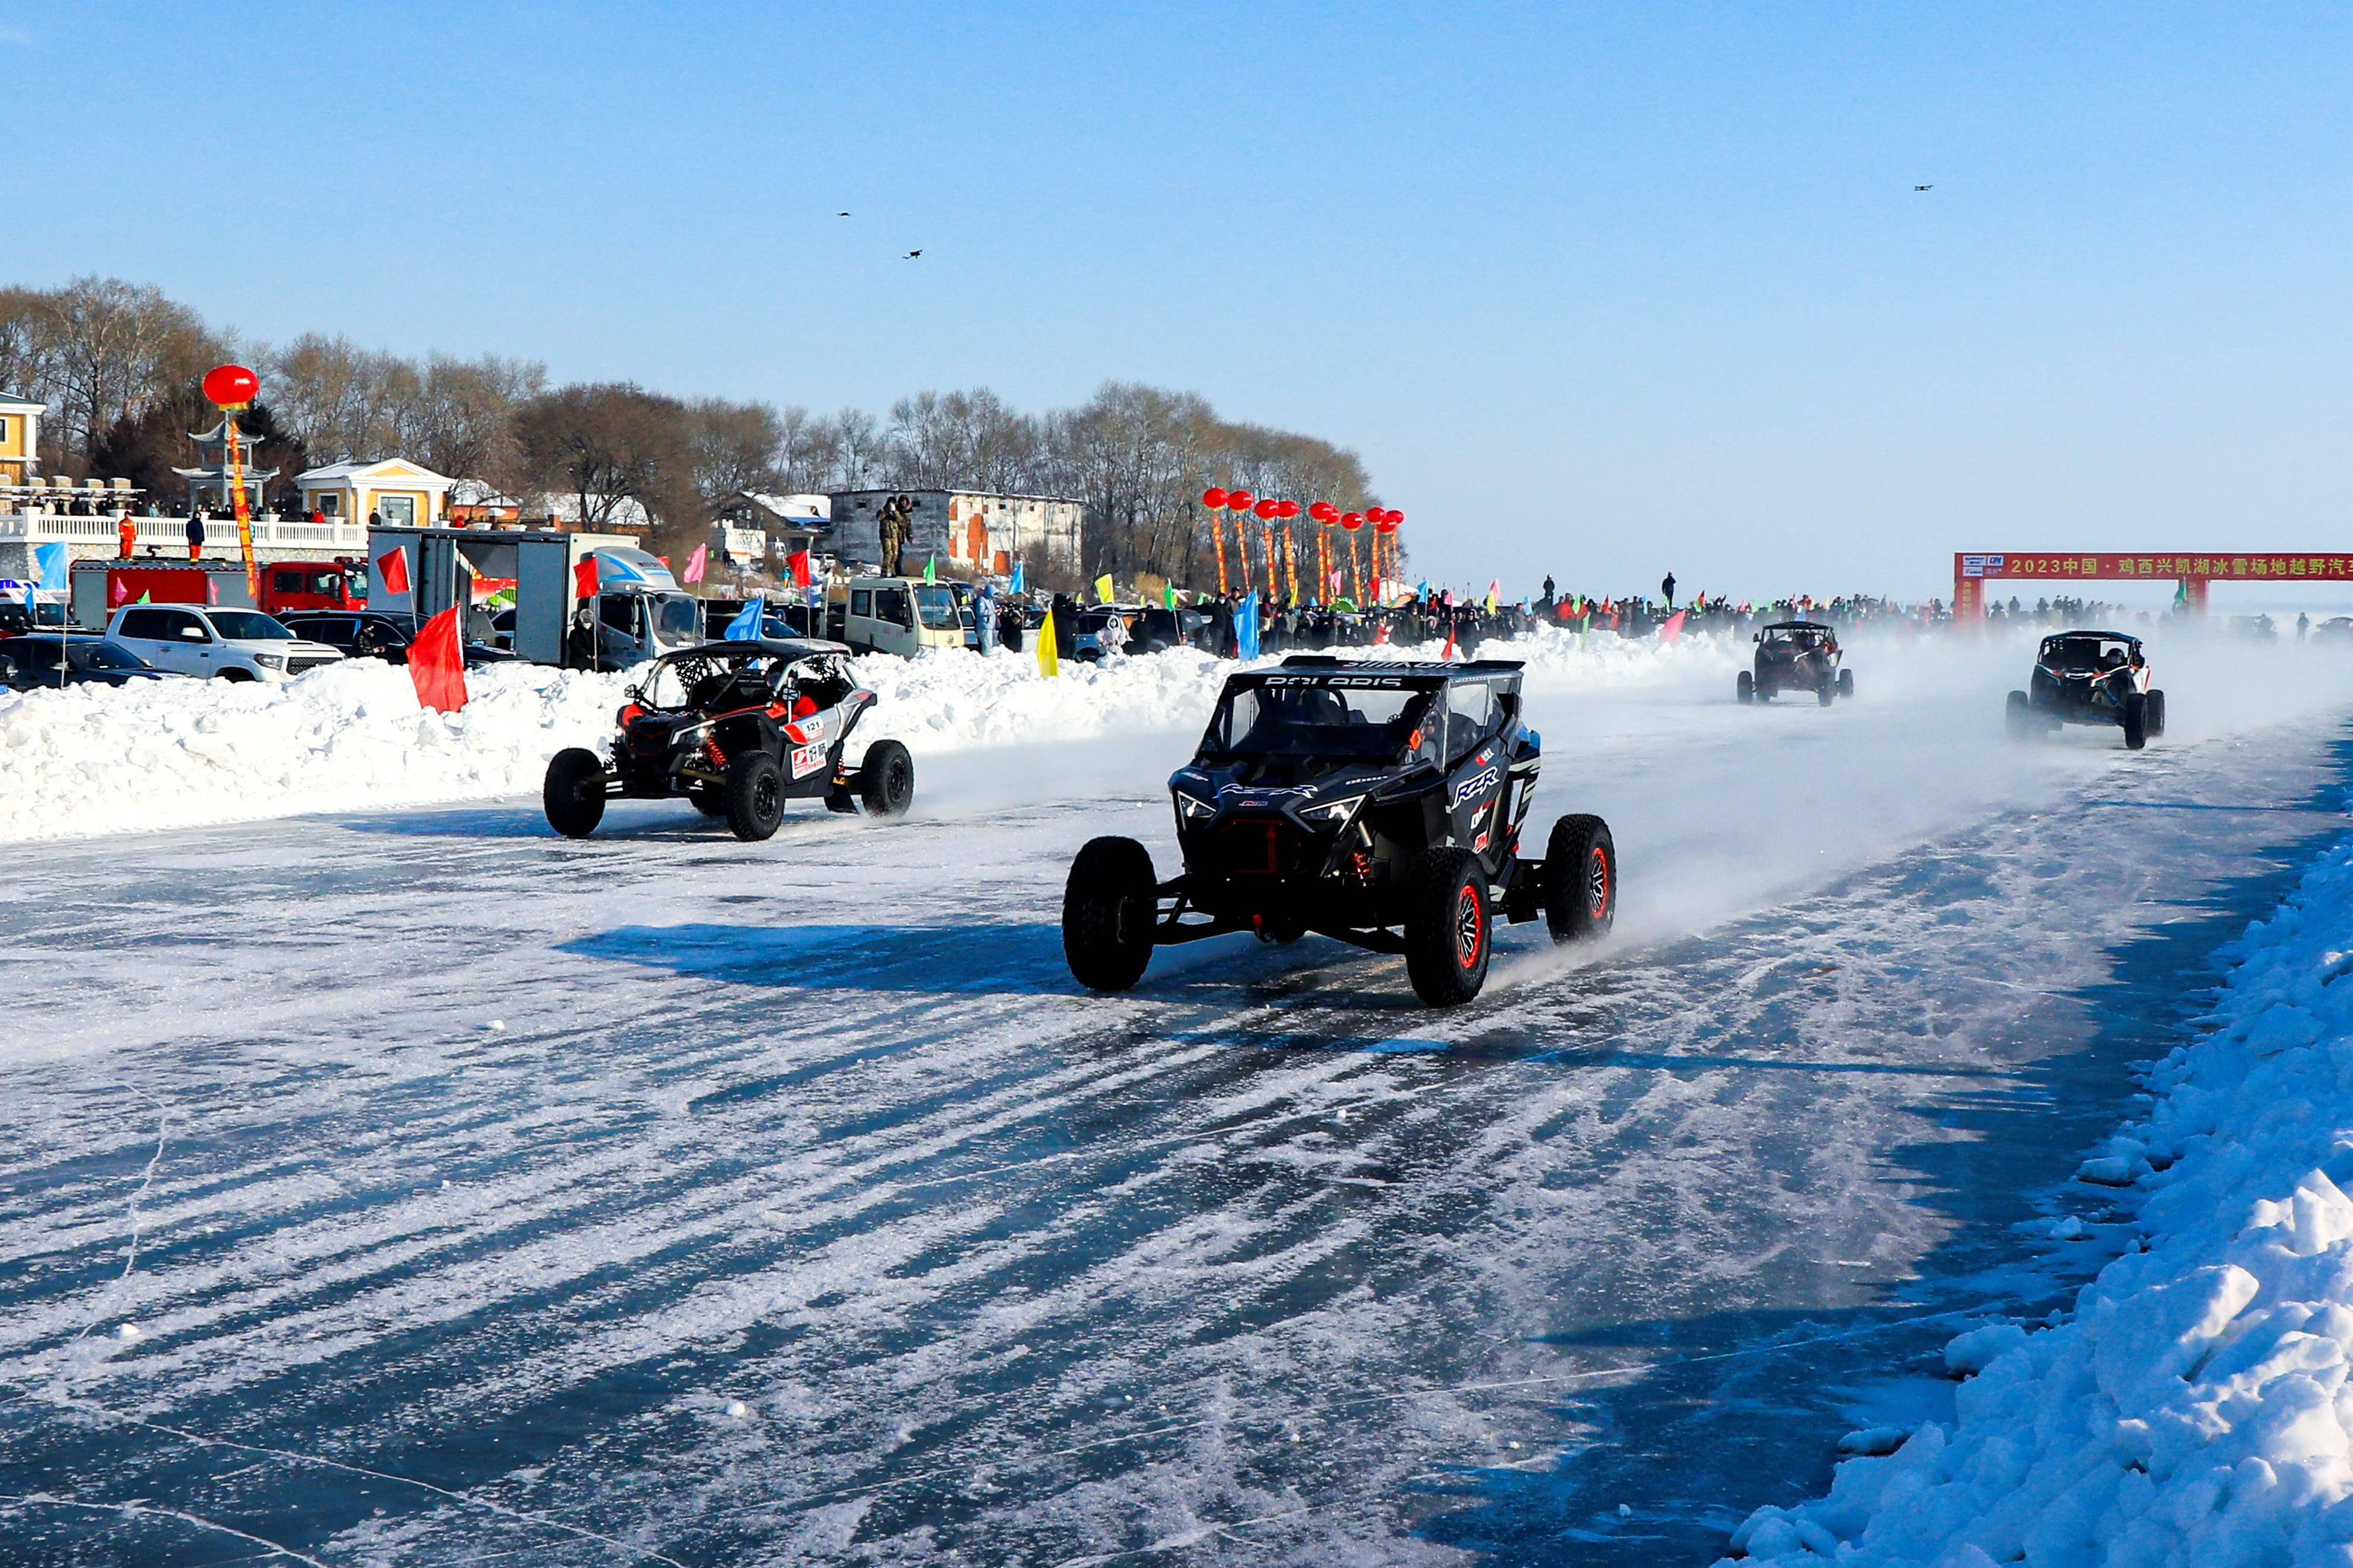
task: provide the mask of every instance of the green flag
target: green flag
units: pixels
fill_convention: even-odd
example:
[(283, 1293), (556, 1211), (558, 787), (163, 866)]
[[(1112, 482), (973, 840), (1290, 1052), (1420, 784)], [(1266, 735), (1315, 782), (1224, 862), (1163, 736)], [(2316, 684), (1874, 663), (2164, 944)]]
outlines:
[(142, 605), (147, 605), (152, 604), (152, 592), (142, 592), (136, 603)]
[(1172, 584), (1165, 586), (1164, 593), (1164, 601), (1166, 609), (1176, 610), (1178, 606), (1177, 594)]
[(935, 556), (927, 556), (923, 575), (923, 580), (927, 584), (936, 583), (935, 567)]

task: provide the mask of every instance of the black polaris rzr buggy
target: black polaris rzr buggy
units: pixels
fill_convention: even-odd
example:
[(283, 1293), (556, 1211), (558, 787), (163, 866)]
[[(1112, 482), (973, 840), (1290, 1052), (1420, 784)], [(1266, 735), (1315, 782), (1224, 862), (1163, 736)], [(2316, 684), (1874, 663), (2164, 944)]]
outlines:
[(1098, 837), (1083, 847), (1068, 875), (1062, 913), (1064, 952), (1074, 977), (1095, 991), (1124, 991), (1141, 979), (1154, 947), (1249, 930), (1268, 942), (1289, 942), (1311, 931), (1382, 953), (1403, 954), (1415, 992), (1432, 1005), (1461, 1004), (1478, 994), (1489, 968), (1492, 920), (1546, 921), (1556, 942), (1599, 935), (1610, 926), (1616, 910), (1617, 869), (1610, 830), (1598, 816), (1565, 816), (1554, 826), (1542, 860), (1521, 858), (1518, 840), (1540, 768), (1539, 736), (1522, 721), (1519, 663), (1363, 662), (1295, 655), (1274, 668), (1230, 675), (1194, 760), (1170, 779), (1184, 875), (1162, 883), (1144, 846), (1130, 837)]
[(2028, 690), (2008, 693), (2005, 727), (2012, 739), (2024, 739), (2070, 724), (2111, 725), (2121, 728), (2126, 749), (2137, 750), (2165, 731), (2166, 710), (2165, 692), (2152, 688), (2152, 675), (2139, 639), (2125, 634), (2094, 630), (2074, 630), (2046, 637), (2040, 645)]
[(653, 662), (616, 716), (617, 732), (607, 758), (582, 747), (566, 749), (551, 759), (543, 792), (547, 820), (562, 835), (585, 837), (599, 824), (608, 797), (662, 798), (683, 795), (708, 816), (723, 816), (739, 838), (762, 841), (776, 833), (790, 797), (822, 797), (832, 810), (894, 818), (906, 811), (913, 794), (913, 768), (906, 747), (892, 739), (874, 742), (855, 768), (846, 763), (843, 745), (876, 694), (856, 686), (843, 645), (800, 638), (715, 642), (675, 651)]
[(1801, 691), (1815, 694), (1820, 706), (1831, 706), (1836, 698), (1854, 696), (1853, 674), (1842, 667), (1842, 653), (1833, 627), (1803, 620), (1771, 624), (1757, 632), (1752, 669), (1737, 673), (1736, 693), (1739, 702), (1768, 701), (1780, 691)]

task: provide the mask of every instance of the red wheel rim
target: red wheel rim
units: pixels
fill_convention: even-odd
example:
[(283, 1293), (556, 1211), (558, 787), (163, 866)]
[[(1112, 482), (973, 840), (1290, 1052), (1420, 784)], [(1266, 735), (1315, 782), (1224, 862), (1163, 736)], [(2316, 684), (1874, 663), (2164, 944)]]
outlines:
[(1609, 912), (1611, 892), (1609, 861), (1605, 850), (1599, 844), (1591, 849), (1588, 870), (1588, 913), (1597, 920)]
[(1459, 890), (1458, 900), (1456, 942), (1459, 963), (1465, 971), (1475, 967), (1482, 952), (1486, 924), (1481, 917), (1479, 894), (1474, 886), (1466, 884)]

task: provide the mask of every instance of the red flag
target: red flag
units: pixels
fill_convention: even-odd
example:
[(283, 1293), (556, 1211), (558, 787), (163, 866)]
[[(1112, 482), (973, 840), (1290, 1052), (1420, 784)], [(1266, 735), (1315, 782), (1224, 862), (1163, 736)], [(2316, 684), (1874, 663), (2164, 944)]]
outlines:
[(1688, 612), (1679, 611), (1662, 625), (1659, 633), (1662, 642), (1672, 643), (1678, 639)]
[(428, 619), (409, 649), (407, 666), (421, 706), (449, 713), (464, 709), (468, 700), (459, 628), (459, 609), (454, 605)]
[(706, 571), (708, 552), (705, 544), (698, 543), (690, 557), (682, 576), (682, 581), (691, 584), (699, 583), (703, 580)]
[(1446, 641), (1442, 652), (1442, 658), (1450, 660), (1455, 657), (1456, 642), (1455, 627), (1450, 619)]
[(786, 559), (786, 564), (796, 585), (806, 588), (811, 585), (813, 581), (809, 550), (805, 549), (789, 553)]
[(407, 568), (405, 546), (397, 546), (375, 559), (375, 564), (385, 592), (394, 595), (406, 595), (410, 592), (411, 584)]
[(594, 599), (597, 595), (600, 586), (599, 567), (596, 556), (592, 552), (575, 564), (575, 595), (580, 598)]

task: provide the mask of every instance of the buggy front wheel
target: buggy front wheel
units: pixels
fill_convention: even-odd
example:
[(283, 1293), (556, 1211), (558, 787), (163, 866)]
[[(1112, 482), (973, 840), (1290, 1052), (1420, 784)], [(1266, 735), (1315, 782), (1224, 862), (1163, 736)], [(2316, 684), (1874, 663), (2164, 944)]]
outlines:
[(606, 804), (606, 774), (603, 762), (591, 751), (577, 747), (562, 750), (550, 761), (543, 783), (543, 802), (547, 822), (559, 833), (569, 837), (586, 837), (600, 824)]
[(884, 739), (871, 744), (858, 774), (859, 802), (868, 816), (880, 818), (896, 818), (907, 813), (914, 793), (914, 772), (910, 753), (901, 742)]
[(1838, 676), (1838, 695), (1843, 699), (1852, 700), (1854, 695), (1854, 682), (1852, 671), (1841, 668)]
[(2033, 728), (2033, 720), (2027, 693), (2021, 690), (2012, 690), (2008, 695), (2005, 711), (2005, 728), (2009, 738), (2016, 742), (2022, 742), (2030, 738)]
[(1129, 990), (1142, 978), (1150, 959), (1157, 914), (1157, 880), (1148, 850), (1135, 839), (1103, 836), (1086, 843), (1073, 861), (1066, 880), (1060, 922), (1065, 957), (1073, 977), (1091, 990), (1108, 993)]
[(1736, 684), (1736, 698), (1740, 704), (1751, 704), (1755, 697), (1755, 682), (1753, 672), (1743, 670), (1737, 673)]
[(771, 837), (780, 826), (784, 813), (784, 789), (782, 770), (775, 757), (764, 751), (750, 751), (737, 757), (727, 771), (724, 796), (725, 814), (731, 829), (739, 839), (753, 843)]
[(1450, 1006), (1472, 1001), (1482, 988), (1490, 960), (1491, 931), (1485, 872), (1472, 855), (1460, 848), (1446, 847), (1426, 851), (1415, 867), (1409, 889), (1405, 939), (1409, 977), (1417, 994), (1430, 1005)]

